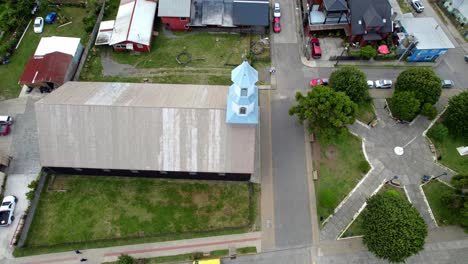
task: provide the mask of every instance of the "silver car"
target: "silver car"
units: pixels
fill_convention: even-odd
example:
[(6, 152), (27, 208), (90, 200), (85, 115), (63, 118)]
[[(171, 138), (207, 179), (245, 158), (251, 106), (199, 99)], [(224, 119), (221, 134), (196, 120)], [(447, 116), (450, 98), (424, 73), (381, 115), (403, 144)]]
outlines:
[(393, 83), (392, 82), (391, 80), (376, 80), (375, 83), (375, 87), (381, 89), (388, 89), (392, 88)]
[(446, 89), (451, 88), (454, 86), (454, 82), (451, 80), (443, 80), (441, 81), (442, 87), (442, 88)]

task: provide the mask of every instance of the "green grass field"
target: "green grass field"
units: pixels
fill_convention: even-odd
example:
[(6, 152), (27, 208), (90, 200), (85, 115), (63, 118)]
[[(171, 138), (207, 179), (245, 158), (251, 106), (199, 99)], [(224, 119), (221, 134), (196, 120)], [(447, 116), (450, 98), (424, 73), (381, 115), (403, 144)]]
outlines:
[(454, 210), (448, 207), (448, 205), (443, 201), (443, 197), (449, 194), (453, 194), (455, 190), (451, 188), (440, 182), (436, 180), (434, 180), (429, 183), (423, 186), (423, 189), (432, 211), (436, 220), (439, 225), (455, 225), (461, 223), (462, 216), (459, 211)]
[[(63, 7), (58, 13), (63, 16), (71, 18), (72, 23), (66, 26), (58, 28), (59, 24), (57, 22), (51, 25), (46, 24), (43, 33), (39, 34), (34, 33), (32, 22), (18, 49), (13, 55), (9, 64), (4, 65), (0, 65), (0, 87), (0, 100), (5, 99), (13, 98), (18, 96), (22, 88), (18, 84), (18, 82), (30, 57), (34, 54), (41, 37), (55, 36), (74, 37), (80, 37), (82, 45), (86, 44), (88, 37), (83, 28), (82, 20), (87, 11), (83, 8)], [(45, 15), (47, 10), (38, 15)]]
[[(364, 232), (362, 228), (363, 218), (361, 214), (359, 214), (357, 218), (355, 220), (348, 228), (343, 234), (342, 237), (359, 236), (363, 235)], [(393, 190), (397, 192), (400, 196), (405, 198), (406, 199), (407, 199), (403, 189), (401, 188), (396, 187), (389, 184), (385, 184), (379, 191), (378, 193), (382, 193), (387, 191), (389, 190)]]
[[(217, 230), (232, 229), (231, 233), (240, 232), (237, 228), (248, 229), (250, 224), (255, 221), (256, 210), (249, 207), (249, 188), (248, 183), (150, 179), (141, 178), (103, 177), (79, 176), (57, 176), (53, 185), (54, 189), (66, 191), (47, 191), (42, 194), (39, 206), (30, 230), (25, 252), (19, 250), (16, 255), (30, 254), (27, 248), (47, 246), (70, 242), (84, 243), (83, 246), (109, 245), (109, 243), (99, 244), (92, 244), (93, 240), (119, 239), (155, 236), (153, 241), (161, 241), (157, 236), (162, 236), (164, 240), (180, 239), (185, 232), (187, 237), (207, 236), (202, 233)], [(64, 248), (59, 245), (55, 250), (53, 245), (48, 252), (59, 251)], [(123, 244), (117, 241), (113, 244)], [(45, 252), (43, 247), (40, 251)]]
[(355, 186), (364, 175), (363, 163), (367, 173), (369, 166), (364, 157), (362, 150), (361, 140), (357, 137), (347, 132), (344, 136), (338, 137), (329, 142), (319, 137), (321, 156), (320, 165), (320, 173), (319, 180), (315, 185), (318, 203), (317, 204), (317, 210), (318, 216), (324, 220), (331, 214), (338, 205)]

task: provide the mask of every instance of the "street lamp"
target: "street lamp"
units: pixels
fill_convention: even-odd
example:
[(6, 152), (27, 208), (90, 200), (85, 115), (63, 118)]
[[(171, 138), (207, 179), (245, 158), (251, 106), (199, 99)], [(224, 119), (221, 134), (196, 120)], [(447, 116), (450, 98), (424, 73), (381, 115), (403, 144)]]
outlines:
[(344, 52), (348, 50), (348, 49), (347, 45), (346, 48), (345, 46), (340, 56), (336, 58), (338, 59), (337, 60), (334, 66), (336, 67), (339, 63), (339, 60), (342, 55), (343, 57)]

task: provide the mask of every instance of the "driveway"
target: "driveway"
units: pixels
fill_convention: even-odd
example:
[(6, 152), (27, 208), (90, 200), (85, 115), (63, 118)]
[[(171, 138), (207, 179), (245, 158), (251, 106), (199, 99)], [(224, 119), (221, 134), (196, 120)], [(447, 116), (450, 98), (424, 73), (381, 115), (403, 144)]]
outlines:
[(12, 128), (12, 134), (7, 137), (1, 139), (10, 141), (10, 147), (5, 142), (1, 142), (2, 148), (7, 149), (13, 159), (7, 171), (8, 177), (5, 192), (6, 195), (14, 195), (18, 197), (18, 203), (15, 212), (15, 220), (12, 225), (4, 228), (0, 228), (0, 262), (4, 262), (7, 259), (11, 259), (12, 247), (10, 247), (10, 242), (12, 238), (19, 220), (28, 206), (28, 202), (24, 194), (30, 190), (26, 187), (31, 181), (37, 178), (40, 169), (36, 125), (34, 107), (34, 103), (38, 98), (26, 97), (0, 102), (0, 109), (15, 117), (15, 122)]

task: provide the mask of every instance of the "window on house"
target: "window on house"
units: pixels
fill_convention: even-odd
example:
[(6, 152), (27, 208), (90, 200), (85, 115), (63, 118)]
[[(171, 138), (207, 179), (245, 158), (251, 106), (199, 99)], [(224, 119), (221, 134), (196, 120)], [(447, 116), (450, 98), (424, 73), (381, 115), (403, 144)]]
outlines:
[(241, 96), (247, 96), (248, 89), (246, 88), (241, 88)]
[(103, 169), (104, 172), (110, 172), (110, 170), (108, 169)]
[(75, 168), (75, 170), (81, 172), (83, 170), (80, 168)]
[(167, 174), (167, 172), (165, 171), (160, 171), (160, 174)]
[(239, 112), (240, 115), (246, 115), (247, 108), (245, 107), (240, 107)]
[(187, 19), (187, 17), (181, 17), (180, 20), (182, 21), (186, 21)]
[(137, 48), (143, 48), (143, 45), (141, 44), (137, 44)]
[(140, 172), (137, 170), (131, 170), (131, 174), (132, 173), (136, 174)]
[(188, 172), (190, 173), (188, 174), (193, 176), (198, 174), (195, 172)]
[(426, 60), (430, 60), (433, 59), (433, 56), (431, 55), (425, 57)]

